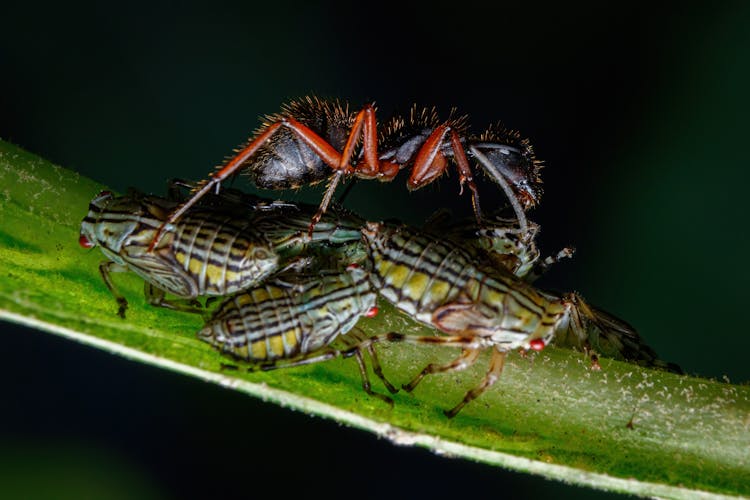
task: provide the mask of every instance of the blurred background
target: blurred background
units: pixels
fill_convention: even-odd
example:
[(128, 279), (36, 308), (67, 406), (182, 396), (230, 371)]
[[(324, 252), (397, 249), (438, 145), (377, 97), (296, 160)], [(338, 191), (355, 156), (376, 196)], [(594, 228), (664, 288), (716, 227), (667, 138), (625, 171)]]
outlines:
[[(747, 187), (750, 176), (746, 149), (750, 111), (750, 5), (743, 2), (637, 4), (632, 2), (592, 6), (487, 3), (369, 5), (303, 2), (221, 5), (186, 2), (152, 2), (148, 4), (43, 3), (4, 6), (0, 43), (0, 137), (120, 191), (130, 186), (161, 194), (168, 178), (202, 179), (257, 127), (259, 115), (276, 112), (284, 101), (308, 94), (346, 99), (355, 107), (375, 100), (381, 120), (416, 103), (436, 106), (446, 116), (451, 107), (468, 114), (477, 132), (497, 120), (529, 137), (545, 165), (543, 203), (528, 215), (543, 226), (539, 241), (545, 255), (571, 244), (578, 249), (573, 260), (559, 265), (541, 282), (549, 288), (578, 291), (592, 303), (632, 323), (663, 358), (678, 363), (687, 373), (739, 383), (750, 380), (750, 336), (744, 323), (745, 289), (750, 280)], [(89, 493), (96, 497), (186, 498), (201, 495), (252, 496), (262, 483), (287, 493), (319, 490), (327, 496), (377, 498), (405, 493), (448, 498), (470, 493), (551, 498), (617, 497), (407, 448), (184, 377), (114, 357), (47, 334), (2, 323), (0, 333), (6, 355), (0, 369), (4, 381), (0, 415), (0, 482), (7, 490), (58, 498)], [(437, 207), (450, 207), (457, 215), (470, 214), (469, 197), (458, 197), (457, 174), (453, 173), (416, 193), (407, 193), (403, 172), (393, 183), (359, 182), (345, 204), (371, 218), (397, 217), (418, 225)], [(487, 208), (502, 204), (502, 192), (488, 181), (479, 184)], [(318, 201), (320, 188), (293, 193), (262, 193), (291, 200)], [(253, 188), (243, 179), (235, 186)]]

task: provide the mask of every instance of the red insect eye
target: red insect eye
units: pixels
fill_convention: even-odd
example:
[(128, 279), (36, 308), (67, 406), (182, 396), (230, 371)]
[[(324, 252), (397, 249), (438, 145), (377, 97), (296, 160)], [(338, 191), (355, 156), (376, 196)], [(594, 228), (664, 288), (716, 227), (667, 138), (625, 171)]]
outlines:
[(545, 348), (545, 344), (544, 340), (540, 339), (534, 339), (530, 341), (529, 345), (532, 350), (536, 351), (540, 351), (544, 349)]
[(84, 248), (89, 249), (87, 248), (91, 248), (95, 245), (83, 234), (81, 234), (79, 238), (79, 245)]
[(346, 269), (348, 270), (359, 269), (360, 267), (360, 265), (356, 263), (351, 263), (353, 264), (349, 264)]
[(369, 318), (373, 318), (374, 317), (378, 314), (379, 310), (377, 306), (376, 308), (375, 306), (371, 308), (365, 313), (365, 317)]

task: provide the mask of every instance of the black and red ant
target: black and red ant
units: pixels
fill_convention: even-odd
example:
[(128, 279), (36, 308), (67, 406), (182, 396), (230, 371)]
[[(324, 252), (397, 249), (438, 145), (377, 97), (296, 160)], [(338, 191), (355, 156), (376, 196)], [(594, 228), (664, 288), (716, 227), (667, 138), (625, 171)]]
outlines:
[[(409, 190), (416, 190), (434, 181), (447, 170), (449, 164), (454, 164), (458, 172), (462, 193), (465, 184), (471, 192), (474, 212), (480, 224), (482, 216), (479, 203), (479, 195), (468, 157), (473, 158), (487, 175), (501, 187), (512, 205), (522, 231), (527, 227), (525, 210), (537, 204), (541, 195), (540, 161), (536, 160), (531, 144), (517, 132), (496, 124), (479, 135), (468, 135), (467, 116), (457, 116), (452, 112), (448, 120), (440, 120), (434, 108), (412, 108), (408, 118), (394, 117), (378, 130), (374, 104), (366, 104), (357, 114), (351, 113), (348, 103), (308, 96), (283, 105), (280, 112), (266, 117), (249, 142), (238, 150), (237, 154), (199, 185), (192, 195), (171, 214), (164, 225), (176, 222), (194, 203), (211, 190), (218, 190), (220, 183), (228, 177), (239, 172), (247, 173), (258, 187), (270, 189), (292, 189), (325, 181), (329, 183), (319, 209), (310, 223), (311, 230), (328, 208), (338, 183), (346, 176), (390, 182), (402, 168), (411, 167), (411, 172), (406, 184)], [(160, 236), (160, 230), (151, 246)]]

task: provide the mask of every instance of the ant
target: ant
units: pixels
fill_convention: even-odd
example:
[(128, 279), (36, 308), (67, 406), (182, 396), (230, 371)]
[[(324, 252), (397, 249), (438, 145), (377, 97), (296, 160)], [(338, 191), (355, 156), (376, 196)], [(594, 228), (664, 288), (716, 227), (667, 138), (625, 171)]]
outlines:
[[(478, 192), (468, 157), (474, 158), (482, 168), (504, 191), (512, 206), (522, 230), (528, 228), (524, 211), (537, 204), (542, 193), (539, 172), (543, 163), (535, 158), (532, 145), (517, 132), (497, 124), (478, 135), (468, 135), (467, 116), (455, 116), (454, 109), (447, 120), (440, 120), (435, 109), (412, 107), (408, 119), (396, 116), (378, 131), (374, 104), (368, 103), (356, 114), (350, 112), (348, 103), (336, 99), (330, 100), (307, 96), (283, 105), (279, 113), (265, 116), (264, 121), (247, 144), (236, 151), (235, 155), (195, 189), (190, 198), (174, 210), (157, 233), (150, 247), (154, 247), (166, 225), (174, 223), (193, 205), (208, 192), (219, 189), (221, 182), (238, 171), (247, 172), (259, 188), (279, 190), (292, 189), (329, 180), (324, 197), (310, 224), (310, 232), (326, 211), (342, 177), (353, 175), (358, 178), (391, 181), (401, 169), (411, 165), (411, 173), (406, 183), (409, 190), (416, 190), (436, 180), (452, 162), (458, 170), (462, 195), (465, 184), (471, 192), (473, 209), (478, 222), (482, 220)], [(361, 148), (354, 155), (361, 138)]]

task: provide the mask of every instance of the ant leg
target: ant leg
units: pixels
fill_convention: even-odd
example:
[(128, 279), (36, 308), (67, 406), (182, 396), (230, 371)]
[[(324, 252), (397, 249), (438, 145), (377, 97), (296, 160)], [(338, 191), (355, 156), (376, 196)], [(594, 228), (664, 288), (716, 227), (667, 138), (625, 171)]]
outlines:
[(333, 176), (330, 181), (320, 205), (317, 211), (312, 218), (308, 230), (308, 237), (311, 241), (312, 239), (314, 228), (328, 209), (334, 193), (341, 179), (345, 173), (344, 170), (338, 170)]
[(152, 252), (160, 239), (167, 225), (172, 224), (176, 221), (191, 207), (197, 202), (207, 193), (213, 189), (218, 189), (219, 184), (226, 178), (238, 170), (244, 162), (248, 160), (283, 125), (283, 122), (277, 122), (268, 127), (265, 131), (253, 140), (222, 168), (212, 173), (209, 179), (198, 184), (192, 193), (191, 197), (172, 212), (169, 216), (160, 226), (157, 231), (148, 248), (148, 253)]
[(320, 220), (330, 204), (334, 193), (342, 177), (347, 174), (351, 173), (353, 169), (350, 164), (350, 160), (363, 129), (365, 119), (368, 114), (373, 116), (373, 110), (372, 105), (367, 105), (363, 110), (358, 113), (353, 124), (343, 151), (336, 166), (330, 165), (336, 172), (330, 181), (318, 210), (314, 215), (311, 221), (309, 228), (308, 236), (312, 238), (314, 227)]
[(362, 149), (363, 163), (356, 165), (354, 169), (357, 175), (363, 178), (373, 178), (377, 177), (379, 170), (379, 160), (377, 150), (377, 132), (374, 106), (371, 104), (367, 104), (357, 117), (361, 117), (361, 125), (363, 139)]
[(460, 371), (465, 369), (475, 363), (481, 351), (480, 349), (463, 349), (460, 355), (452, 361), (443, 365), (432, 363), (428, 364), (422, 371), (407, 384), (403, 384), (402, 388), (408, 392), (412, 391), (426, 375), (455, 371)]
[(489, 369), (481, 383), (476, 387), (468, 392), (460, 403), (451, 409), (444, 412), (447, 418), (452, 418), (467, 404), (478, 397), (497, 381), (503, 369), (507, 352), (501, 351), (496, 347), (492, 354)]
[(481, 226), (482, 216), (479, 201), (479, 195), (477, 187), (473, 179), (473, 175), (464, 149), (456, 132), (451, 130), (450, 135), (451, 145), (459, 174), (460, 185), (461, 187), (459, 197), (463, 192), (464, 183), (468, 186), (472, 194), (472, 204), (477, 221)]
[(432, 182), (445, 172), (447, 165), (447, 160), (440, 150), (446, 135), (450, 130), (448, 124), (443, 124), (435, 128), (424, 142), (415, 156), (413, 169), (407, 182), (407, 188), (410, 190), (416, 190)]
[(378, 141), (377, 126), (374, 108), (371, 104), (362, 109), (364, 114), (363, 121), (363, 140), (362, 151), (363, 161), (354, 167), (354, 172), (357, 177), (368, 179), (377, 179), (382, 182), (387, 182), (392, 180), (397, 174), (401, 168), (398, 164), (387, 161), (380, 161), (377, 148)]
[(415, 157), (412, 172), (407, 182), (408, 190), (414, 190), (432, 182), (445, 172), (448, 162), (441, 150), (446, 135), (450, 134), (450, 141), (460, 178), (461, 195), (466, 184), (472, 193), (472, 204), (477, 220), (480, 225), (482, 218), (477, 187), (473, 179), (473, 175), (463, 146), (457, 133), (446, 123), (435, 128), (421, 146)]
[(296, 134), (332, 169), (338, 170), (341, 163), (341, 155), (326, 141), (309, 128), (292, 117), (288, 117), (269, 126), (246, 146), (233, 158), (225, 165), (213, 173), (209, 179), (198, 184), (192, 193), (191, 197), (170, 214), (166, 221), (161, 224), (147, 250), (152, 252), (163, 233), (167, 225), (172, 224), (176, 221), (191, 207), (206, 194), (213, 189), (217, 190), (221, 182), (234, 173), (266, 143), (282, 126), (288, 128)]

